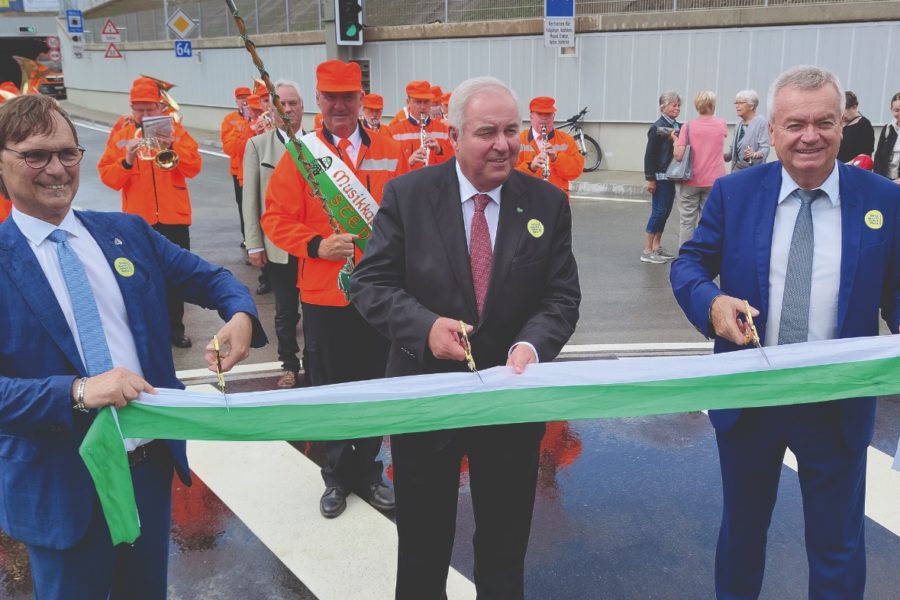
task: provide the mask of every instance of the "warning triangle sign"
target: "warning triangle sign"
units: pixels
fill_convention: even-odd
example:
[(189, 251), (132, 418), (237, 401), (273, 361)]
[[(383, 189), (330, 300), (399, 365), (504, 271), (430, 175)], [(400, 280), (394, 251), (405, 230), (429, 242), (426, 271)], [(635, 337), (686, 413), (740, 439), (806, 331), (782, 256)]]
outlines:
[(111, 19), (107, 19), (105, 22), (101, 31), (101, 35), (120, 35), (120, 32), (116, 26)]
[(114, 43), (109, 43), (105, 52), (104, 57), (107, 58), (123, 58), (123, 56), (117, 47)]

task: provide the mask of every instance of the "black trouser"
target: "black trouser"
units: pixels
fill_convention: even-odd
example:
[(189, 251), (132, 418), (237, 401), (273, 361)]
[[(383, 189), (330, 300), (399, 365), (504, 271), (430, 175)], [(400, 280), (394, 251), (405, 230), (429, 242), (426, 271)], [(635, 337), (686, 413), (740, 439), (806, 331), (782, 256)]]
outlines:
[(297, 327), (300, 317), (299, 291), (297, 287), (298, 269), (298, 259), (294, 256), (290, 256), (287, 264), (268, 262), (263, 270), (266, 275), (274, 293), (275, 309), (274, 325), (277, 341), (277, 353), (283, 369), (296, 372), (300, 370), (299, 349), (297, 337)]
[[(389, 344), (359, 314), (353, 306), (337, 307), (301, 303), (307, 359), (306, 370), (309, 382), (312, 386), (380, 378), (385, 374)], [(382, 480), (382, 463), (376, 460), (382, 441), (381, 436), (351, 440), (326, 442), (327, 465), (322, 470), (323, 479), (327, 487), (340, 486), (348, 490), (354, 490)]]
[(233, 180), (235, 196), (240, 222), (240, 227), (242, 242), (244, 238), (244, 219), (242, 211), (242, 188), (236, 175), (232, 175)]
[[(185, 334), (185, 328), (183, 323), (184, 307), (183, 297), (179, 293), (169, 290), (167, 294), (167, 304), (169, 319), (170, 336), (174, 339), (180, 337)], [(179, 225), (158, 223), (152, 226), (156, 231), (175, 244), (185, 249), (190, 250), (190, 238), (188, 225)]]

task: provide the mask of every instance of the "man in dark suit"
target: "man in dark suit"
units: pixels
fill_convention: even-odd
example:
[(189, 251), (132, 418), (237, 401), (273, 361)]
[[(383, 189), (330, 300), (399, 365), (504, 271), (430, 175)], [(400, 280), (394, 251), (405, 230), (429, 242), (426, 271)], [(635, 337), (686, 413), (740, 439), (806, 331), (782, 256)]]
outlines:
[[(0, 399), (0, 528), (27, 545), (36, 597), (44, 599), (165, 599), (173, 469), (187, 485), (190, 481), (184, 442), (125, 439), (141, 524), (141, 536), (134, 545), (113, 546), (94, 487), (77, 449), (99, 409), (108, 406), (123, 407), (142, 392), (154, 393), (154, 386), (184, 388), (175, 375), (167, 327), (166, 292), (173, 289), (193, 303), (217, 309), (226, 323), (217, 334), (223, 349), (222, 369), (228, 369), (248, 355), (250, 347), (266, 343), (249, 292), (231, 275), (168, 241), (135, 215), (72, 211), (71, 204), (77, 190), (82, 153), (73, 124), (53, 99), (42, 96), (23, 96), (0, 106), (0, 193), (7, 193), (14, 203), (11, 217), (0, 226)], [(207, 346), (207, 361), (214, 370), (215, 358)]]
[[(580, 298), (577, 270), (571, 247), (571, 215), (565, 194), (550, 184), (513, 170), (519, 153), (519, 108), (512, 90), (494, 77), (464, 81), (453, 93), (450, 106), (450, 134), (457, 159), (401, 177), (388, 183), (367, 250), (351, 281), (351, 298), (363, 316), (392, 342), (386, 372), (390, 376), (467, 370), (459, 321), (464, 321), (478, 368), (506, 365), (519, 374), (531, 363), (553, 360), (574, 331)], [(396, 598), (423, 600), (444, 598), (455, 527), (460, 461), (467, 454), (477, 535), (474, 540), (476, 586), (479, 596), (500, 600), (524, 597), (524, 561), (530, 529), (543, 423), (528, 423), (391, 436), (399, 543)]]
[[(779, 76), (769, 92), (769, 133), (780, 160), (717, 180), (693, 238), (683, 246), (670, 274), (675, 296), (691, 322), (707, 336), (715, 336), (716, 353), (744, 348), (751, 339), (744, 315), (747, 300), (764, 346), (836, 338), (878, 335), (878, 309), (893, 333), (900, 327), (900, 242), (897, 238), (900, 192), (894, 185), (860, 169), (835, 162), (841, 138), (842, 89), (833, 73), (813, 67), (796, 67)], [(709, 411), (718, 442), (723, 484), (724, 508), (716, 558), (716, 591), (719, 599), (756, 598), (760, 593), (765, 562), (766, 534), (774, 506), (785, 449), (790, 448), (797, 458), (804, 509), (811, 598), (862, 599), (865, 580), (864, 501), (867, 447), (873, 435), (875, 398), (855, 398), (831, 402), (755, 409)]]

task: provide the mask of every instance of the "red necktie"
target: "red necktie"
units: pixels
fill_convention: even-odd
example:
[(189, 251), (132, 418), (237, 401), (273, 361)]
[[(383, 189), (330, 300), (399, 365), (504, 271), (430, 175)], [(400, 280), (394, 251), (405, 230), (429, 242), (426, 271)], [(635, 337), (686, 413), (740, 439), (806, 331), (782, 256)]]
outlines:
[(340, 138), (337, 146), (341, 157), (351, 168), (355, 167), (349, 152), (349, 149), (351, 145), (349, 139)]
[(470, 263), (476, 300), (477, 311), (479, 318), (481, 318), (489, 282), (492, 264), (492, 249), (489, 230), (484, 211), (491, 199), (487, 194), (476, 194), (474, 198), (475, 204), (475, 211), (471, 221), (470, 234)]

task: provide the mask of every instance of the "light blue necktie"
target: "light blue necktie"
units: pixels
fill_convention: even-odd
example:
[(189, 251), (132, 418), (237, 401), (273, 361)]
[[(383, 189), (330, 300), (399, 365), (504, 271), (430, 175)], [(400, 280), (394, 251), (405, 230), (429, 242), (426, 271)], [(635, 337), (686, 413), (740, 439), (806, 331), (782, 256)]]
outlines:
[(798, 188), (792, 194), (800, 200), (801, 207), (796, 219), (791, 242), (785, 279), (782, 308), (778, 340), (778, 345), (804, 342), (808, 341), (809, 312), (814, 244), (814, 235), (811, 208), (812, 202), (825, 193), (820, 190), (806, 190)]
[(82, 263), (67, 240), (67, 232), (57, 229), (47, 237), (57, 244), (57, 253), (62, 273), (69, 293), (88, 374), (92, 376), (106, 372), (113, 368), (112, 361), (93, 292)]

